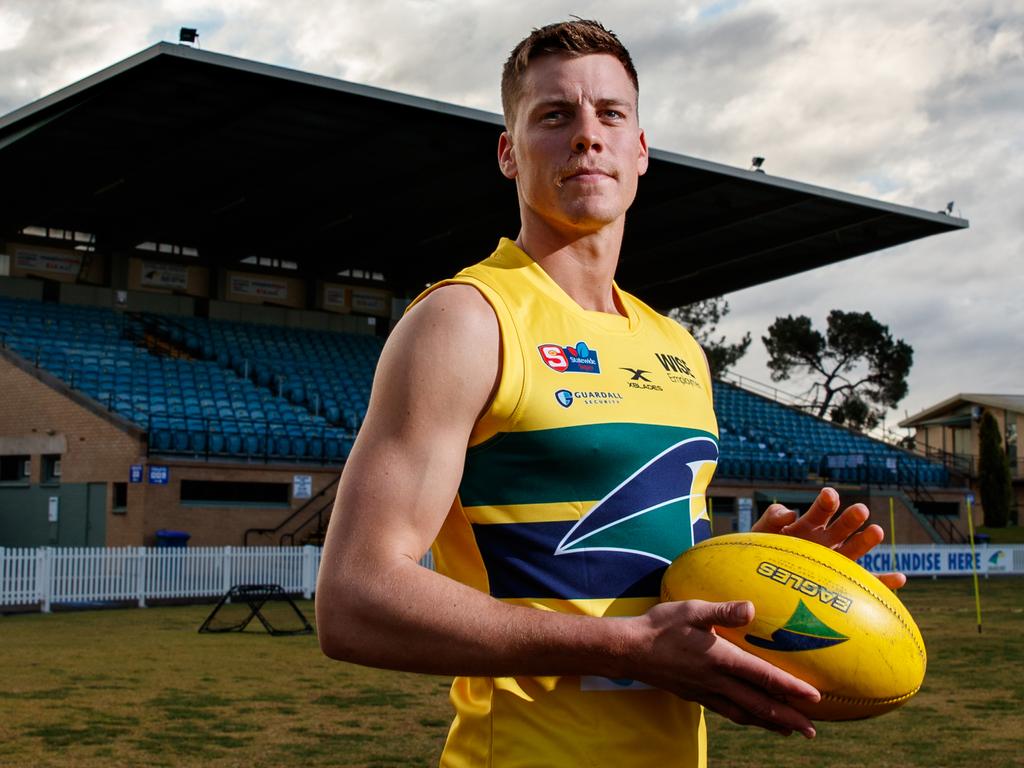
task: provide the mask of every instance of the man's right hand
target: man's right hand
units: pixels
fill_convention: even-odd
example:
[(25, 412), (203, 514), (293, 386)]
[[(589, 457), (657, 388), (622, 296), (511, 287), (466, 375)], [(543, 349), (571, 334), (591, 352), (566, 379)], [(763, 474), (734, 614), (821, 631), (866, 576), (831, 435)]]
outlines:
[(786, 702), (797, 700), (818, 702), (820, 694), (814, 687), (771, 664), (743, 650), (714, 633), (713, 626), (740, 627), (748, 624), (754, 619), (754, 608), (750, 602), (725, 602), (719, 603), (691, 600), (658, 604), (634, 621), (638, 624), (641, 652), (628, 676), (671, 692), (685, 699), (694, 701), (741, 725), (754, 725), (787, 735), (794, 730), (812, 739), (816, 732), (810, 720)]

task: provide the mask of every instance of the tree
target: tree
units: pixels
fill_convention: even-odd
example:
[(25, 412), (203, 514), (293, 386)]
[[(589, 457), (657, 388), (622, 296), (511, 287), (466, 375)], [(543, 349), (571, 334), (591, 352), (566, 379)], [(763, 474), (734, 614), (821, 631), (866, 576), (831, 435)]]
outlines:
[(978, 484), (984, 515), (985, 526), (993, 527), (1005, 527), (1009, 521), (1013, 495), (1009, 466), (996, 418), (988, 411), (984, 411), (979, 427), (979, 467)]
[(829, 416), (833, 422), (861, 430), (877, 426), (887, 409), (894, 407), (907, 393), (906, 380), (913, 362), (913, 350), (905, 341), (892, 339), (888, 327), (876, 321), (868, 311), (863, 313), (834, 310), (829, 313), (825, 336), (813, 329), (811, 320), (805, 316), (776, 318), (762, 339), (769, 354), (768, 364), (773, 382), (787, 380), (794, 372), (805, 372), (817, 378), (811, 389), (815, 411), (819, 417)]
[(683, 325), (693, 336), (703, 348), (707, 357), (712, 376), (717, 376), (738, 362), (746, 353), (751, 341), (751, 336), (748, 331), (739, 342), (729, 344), (724, 335), (716, 339), (717, 324), (730, 312), (729, 302), (720, 296), (702, 300), (697, 302), (670, 310), (668, 316)]

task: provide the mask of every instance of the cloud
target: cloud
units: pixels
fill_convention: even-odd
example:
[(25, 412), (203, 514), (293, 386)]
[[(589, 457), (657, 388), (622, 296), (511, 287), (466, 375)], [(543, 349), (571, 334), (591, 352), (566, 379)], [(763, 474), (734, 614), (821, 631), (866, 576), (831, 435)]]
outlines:
[(642, 9), (609, 0), (560, 6), (538, 0), (509, 3), (443, 0), (309, 1), (300, 5), (262, 0), (145, 0), (139, 1), (7, 0), (0, 11), (0, 110), (4, 113), (163, 39), (176, 39), (178, 26), (198, 26), (203, 48), (498, 112), (498, 76), (507, 51), (531, 28), (572, 14), (604, 20), (631, 48), (641, 76), (641, 116), (653, 146), (745, 167), (754, 154), (766, 156), (766, 172), (935, 211), (951, 200), (972, 225), (969, 231), (931, 238), (732, 294), (733, 313), (722, 326), (735, 337), (750, 329), (756, 340), (739, 370), (757, 379), (768, 380), (760, 337), (776, 315), (808, 314), (821, 326), (830, 308), (871, 312), (916, 349), (910, 395), (900, 409), (918, 410), (959, 390), (1022, 390), (1024, 360), (1018, 340), (1024, 332), (1019, 271), (1024, 252), (1024, 9), (1019, 0), (849, 0), (841, 4), (807, 0), (649, 0)]

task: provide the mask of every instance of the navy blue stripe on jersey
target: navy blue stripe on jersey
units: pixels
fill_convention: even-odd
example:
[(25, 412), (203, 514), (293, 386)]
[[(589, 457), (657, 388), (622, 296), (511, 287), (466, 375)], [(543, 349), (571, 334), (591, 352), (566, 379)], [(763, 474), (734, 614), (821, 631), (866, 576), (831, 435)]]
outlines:
[[(574, 521), (504, 524), (473, 524), (473, 532), (486, 569), (490, 594), (497, 598), (589, 599), (659, 596), (661, 578), (667, 564), (660, 559), (631, 552), (599, 550), (571, 551), (556, 555), (556, 548), (574, 525)], [(701, 519), (693, 525), (693, 539), (695, 543), (708, 538), (710, 530), (707, 520)]]

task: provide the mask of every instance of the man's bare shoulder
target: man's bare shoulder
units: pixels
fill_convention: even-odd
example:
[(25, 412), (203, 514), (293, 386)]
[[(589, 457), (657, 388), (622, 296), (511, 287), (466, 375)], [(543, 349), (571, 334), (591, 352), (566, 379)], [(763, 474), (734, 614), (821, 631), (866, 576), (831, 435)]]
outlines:
[(470, 424), (487, 404), (494, 389), (500, 369), (500, 331), (496, 314), (485, 297), (473, 285), (449, 284), (436, 289), (414, 305), (396, 326), (384, 349), (375, 381), (368, 420), (372, 420), (378, 405), (390, 407), (401, 405), (401, 410), (408, 413), (419, 408), (428, 413), (446, 412), (453, 418), (464, 409)]
[(404, 324), (415, 325), (420, 332), (428, 332), (432, 327), (444, 331), (457, 330), (468, 335), (497, 336), (498, 324), (494, 310), (488, 301), (478, 289), (468, 284), (451, 283), (437, 288), (430, 293), (413, 306), (399, 324), (398, 328)]

